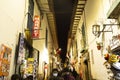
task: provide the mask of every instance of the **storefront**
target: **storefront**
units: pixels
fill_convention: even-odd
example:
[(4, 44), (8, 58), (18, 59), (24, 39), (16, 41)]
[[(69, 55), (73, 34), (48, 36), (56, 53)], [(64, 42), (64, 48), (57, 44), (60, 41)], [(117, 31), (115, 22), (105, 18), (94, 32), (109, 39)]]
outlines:
[(39, 61), (38, 63), (39, 59), (38, 61), (39, 57), (39, 51), (37, 49), (33, 48), (31, 43), (28, 43), (31, 41), (28, 41), (25, 37), (23, 33), (20, 33), (19, 35), (18, 46), (17, 47), (19, 48), (16, 48), (15, 61), (16, 64), (15, 67), (16, 65), (15, 70), (15, 74), (17, 74), (22, 78), (26, 78), (26, 77), (31, 75), (32, 77), (33, 75), (34, 80), (38, 79), (37, 78), (37, 72), (38, 74), (37, 70), (38, 72), (37, 68), (38, 70), (38, 65)]

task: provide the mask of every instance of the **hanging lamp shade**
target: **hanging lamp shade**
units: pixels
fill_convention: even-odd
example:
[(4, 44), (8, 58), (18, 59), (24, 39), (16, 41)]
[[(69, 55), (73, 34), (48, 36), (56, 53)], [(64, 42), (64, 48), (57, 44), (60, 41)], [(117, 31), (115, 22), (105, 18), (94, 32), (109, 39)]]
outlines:
[(100, 34), (100, 25), (96, 24), (92, 26), (92, 32), (95, 36), (99, 36)]

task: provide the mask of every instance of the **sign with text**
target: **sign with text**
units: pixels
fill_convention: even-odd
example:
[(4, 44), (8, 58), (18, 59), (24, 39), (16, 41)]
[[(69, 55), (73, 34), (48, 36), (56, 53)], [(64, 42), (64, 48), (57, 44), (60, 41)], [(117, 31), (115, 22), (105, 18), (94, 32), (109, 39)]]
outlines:
[(24, 49), (24, 36), (22, 32), (20, 35), (19, 47), (18, 58), (17, 63), (20, 64), (21, 64), (23, 59), (24, 59), (24, 52), (25, 54)]
[(34, 39), (38, 39), (39, 38), (40, 26), (40, 17), (36, 15), (34, 17), (34, 23), (32, 31), (32, 38)]

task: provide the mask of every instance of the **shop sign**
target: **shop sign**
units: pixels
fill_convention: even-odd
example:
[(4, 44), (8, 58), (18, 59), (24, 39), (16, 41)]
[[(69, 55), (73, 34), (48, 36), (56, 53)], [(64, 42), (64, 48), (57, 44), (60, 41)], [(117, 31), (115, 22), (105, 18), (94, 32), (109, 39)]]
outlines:
[(18, 64), (21, 64), (22, 59), (24, 58), (24, 53), (23, 55), (24, 51), (24, 36), (22, 32), (20, 36), (19, 46), (18, 59)]
[(35, 17), (34, 15), (34, 23), (32, 33), (32, 38), (34, 39), (38, 39), (39, 38), (39, 34), (40, 30), (39, 31), (40, 27), (40, 17), (36, 15)]

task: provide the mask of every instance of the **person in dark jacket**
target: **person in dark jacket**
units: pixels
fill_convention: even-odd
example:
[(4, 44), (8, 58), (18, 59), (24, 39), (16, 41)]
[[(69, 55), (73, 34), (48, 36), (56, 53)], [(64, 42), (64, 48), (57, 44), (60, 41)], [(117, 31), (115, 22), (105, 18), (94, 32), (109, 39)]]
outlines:
[(21, 79), (20, 75), (16, 74), (14, 74), (11, 76), (11, 80), (21, 80)]
[(52, 70), (52, 74), (50, 76), (48, 80), (65, 80), (57, 74), (59, 74), (58, 68), (57, 70), (56, 68)]
[(70, 70), (75, 79), (76, 80), (81, 80), (80, 76), (79, 75), (73, 66), (71, 70)]
[(67, 67), (63, 69), (62, 76), (64, 79), (65, 80), (75, 80), (74, 76), (72, 74), (68, 68)]

